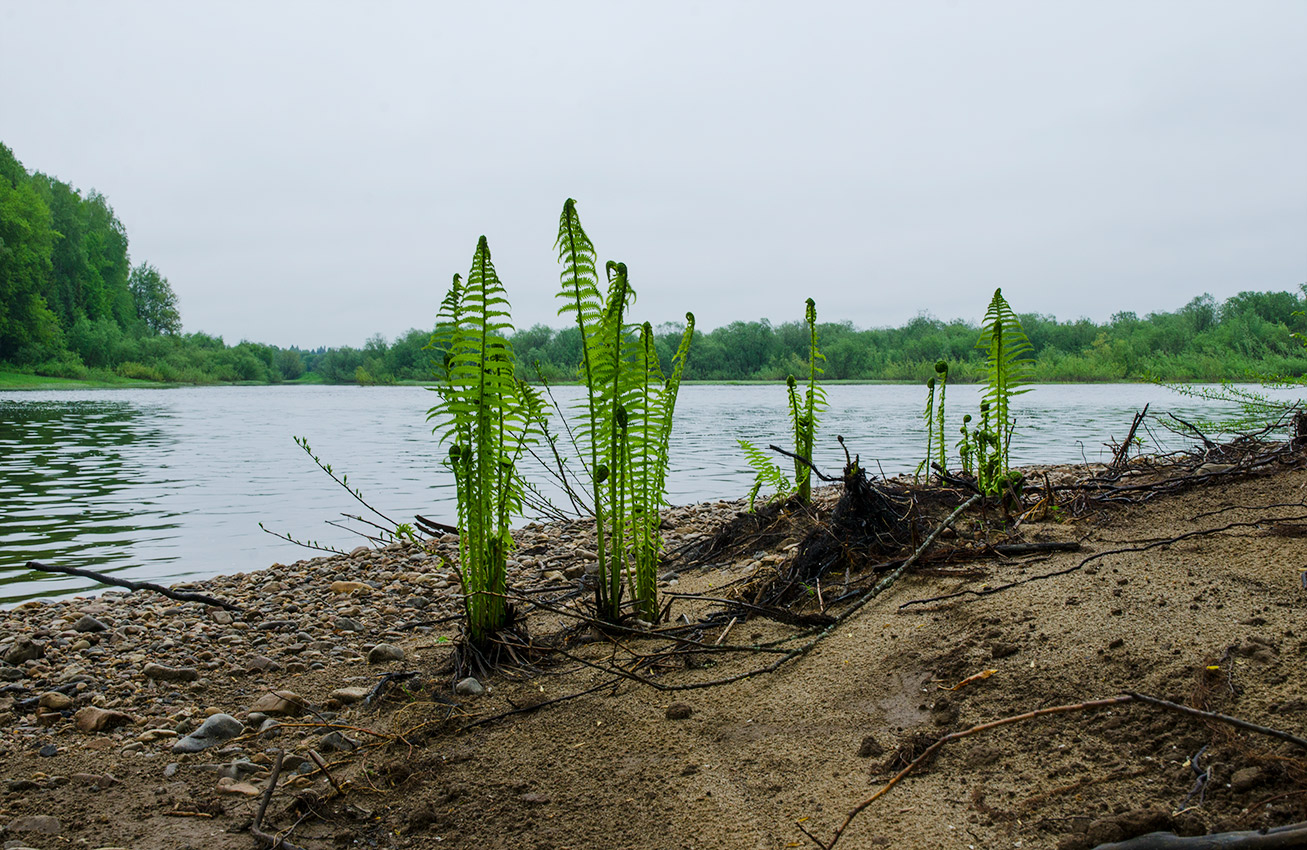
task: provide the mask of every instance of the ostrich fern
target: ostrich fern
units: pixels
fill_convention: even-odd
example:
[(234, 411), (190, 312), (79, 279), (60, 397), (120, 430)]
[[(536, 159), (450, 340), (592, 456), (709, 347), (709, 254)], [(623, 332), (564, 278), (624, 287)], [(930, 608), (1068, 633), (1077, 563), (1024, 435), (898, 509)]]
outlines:
[(520, 385), (514, 374), (514, 356), (508, 338), (512, 331), (505, 294), (492, 263), (486, 237), (480, 237), (467, 281), (456, 275), (441, 305), (433, 347), (445, 353), (435, 364), (439, 402), (427, 412), (441, 441), (450, 444), (446, 463), (455, 476), (458, 511), (459, 545), (459, 574), (463, 585), (467, 640), (474, 647), (485, 647), (495, 632), (507, 626), (511, 615), (505, 600), (507, 555), (512, 546), (510, 519), (521, 511), (523, 491), (515, 466), (530, 436)]

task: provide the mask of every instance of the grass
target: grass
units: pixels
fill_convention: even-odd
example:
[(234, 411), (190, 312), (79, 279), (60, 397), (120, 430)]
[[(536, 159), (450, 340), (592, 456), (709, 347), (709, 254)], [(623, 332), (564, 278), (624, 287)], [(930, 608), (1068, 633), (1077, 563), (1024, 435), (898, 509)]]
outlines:
[(8, 371), (0, 371), (0, 390), (92, 389), (113, 388), (155, 388), (174, 385), (123, 378), (107, 374), (102, 377), (85, 380), (51, 377)]

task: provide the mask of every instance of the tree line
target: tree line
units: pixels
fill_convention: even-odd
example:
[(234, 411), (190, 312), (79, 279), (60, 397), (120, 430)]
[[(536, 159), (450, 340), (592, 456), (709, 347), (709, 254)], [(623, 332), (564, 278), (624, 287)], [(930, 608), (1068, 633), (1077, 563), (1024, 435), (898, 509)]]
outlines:
[[(431, 376), (431, 329), (414, 329), (391, 340), (376, 334), (361, 347), (298, 349), (244, 341), (232, 346), (206, 333), (183, 333), (179, 305), (167, 278), (149, 263), (131, 264), (127, 232), (102, 193), (81, 191), (41, 172), (30, 172), (0, 143), (0, 369), (54, 377), (203, 384), (216, 382), (374, 384), (428, 381)], [(1102, 323), (1084, 319), (1063, 322), (1045, 314), (1018, 314), (1034, 350), (1033, 378), (1040, 381), (1115, 381), (1154, 378), (1178, 381), (1219, 381), (1271, 375), (1300, 376), (1307, 372), (1307, 353), (1298, 335), (1307, 333), (1307, 287), (1295, 292), (1243, 292), (1221, 302), (1203, 294), (1176, 310), (1144, 315), (1121, 311)], [(979, 381), (984, 370), (977, 323), (961, 320), (945, 321), (923, 314), (897, 328), (858, 329), (848, 322), (817, 325), (827, 380), (924, 381), (933, 375), (936, 361), (948, 360), (951, 381)], [(805, 373), (809, 333), (797, 306), (792, 322), (737, 321), (707, 332), (696, 330), (685, 370), (686, 381), (771, 381)], [(511, 336), (524, 375), (552, 382), (575, 381), (582, 348), (579, 330), (535, 325)], [(656, 328), (655, 345), (667, 371), (684, 327), (676, 322)]]

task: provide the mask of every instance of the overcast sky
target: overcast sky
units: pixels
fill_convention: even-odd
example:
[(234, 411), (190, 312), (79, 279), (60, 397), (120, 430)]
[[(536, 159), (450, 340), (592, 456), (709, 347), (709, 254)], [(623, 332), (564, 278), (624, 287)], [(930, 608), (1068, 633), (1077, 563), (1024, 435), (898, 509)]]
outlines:
[(479, 234), (486, 234), (520, 326), (563, 323), (556, 315), (557, 266), (553, 243), (562, 202), (572, 196), (602, 258), (626, 261), (639, 297), (632, 318), (663, 323), (693, 310), (704, 329), (741, 319), (800, 320), (804, 298), (815, 297), (821, 318), (870, 327), (900, 324), (919, 313), (978, 319), (996, 285), (1017, 310), (1070, 318), (1175, 309), (1198, 294), (1293, 289), (1307, 281), (1307, 2), (1035, 2), (913, 0), (909, 2), (388, 3), (86, 2), (0, 0), (0, 138), (26, 166), (105, 194), (128, 230), (133, 261), (156, 264), (178, 293), (185, 329), (284, 345), (361, 345), (369, 335), (430, 326), (452, 273), (467, 270)]

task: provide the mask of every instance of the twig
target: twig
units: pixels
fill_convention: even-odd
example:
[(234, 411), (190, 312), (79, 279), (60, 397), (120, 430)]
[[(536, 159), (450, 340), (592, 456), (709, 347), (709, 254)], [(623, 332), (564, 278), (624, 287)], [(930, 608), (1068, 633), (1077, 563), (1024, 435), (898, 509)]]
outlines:
[(1217, 833), (1199, 836), (1179, 837), (1172, 833), (1155, 832), (1122, 841), (1098, 845), (1094, 850), (1277, 850), (1303, 847), (1307, 842), (1307, 821), (1264, 830)]
[(776, 452), (799, 462), (806, 466), (820, 479), (826, 482), (841, 482), (842, 478), (829, 476), (822, 473), (813, 465), (811, 461), (799, 455), (781, 448), (775, 445), (769, 445), (768, 449)]
[(89, 579), (103, 584), (126, 588), (133, 591), (140, 590), (149, 590), (178, 601), (187, 602), (196, 602), (221, 608), (238, 613), (244, 613), (244, 609), (237, 605), (202, 594), (182, 591), (177, 591), (149, 582), (137, 582), (118, 578), (86, 569), (49, 565), (35, 561), (28, 561), (25, 569), (70, 575)]
[(270, 850), (304, 850), (298, 846), (279, 836), (271, 835), (263, 831), (262, 824), (267, 807), (277, 784), (282, 767), (284, 756), (284, 750), (278, 749), (268, 781), (268, 785), (262, 796), (254, 819), (249, 828), (250, 833), (255, 837), (263, 841), (268, 842)]
[(1215, 721), (1284, 741), (1303, 749), (1307, 750), (1307, 740), (1282, 731), (1258, 725), (1227, 715), (1201, 710), (1136, 692), (1126, 692), (1132, 699), (1159, 707), (1169, 711)]
[(1135, 416), (1126, 438), (1121, 444), (1108, 468), (1109, 473), (1117, 472), (1124, 468), (1128, 461), (1129, 447), (1134, 440), (1137, 429), (1146, 416), (1150, 404), (1145, 404), (1144, 408), (1139, 412)]
[(339, 796), (345, 796), (345, 792), (343, 788), (332, 775), (329, 771), (324, 761), (316, 751), (311, 748), (308, 752), (310, 757), (326, 777)]

